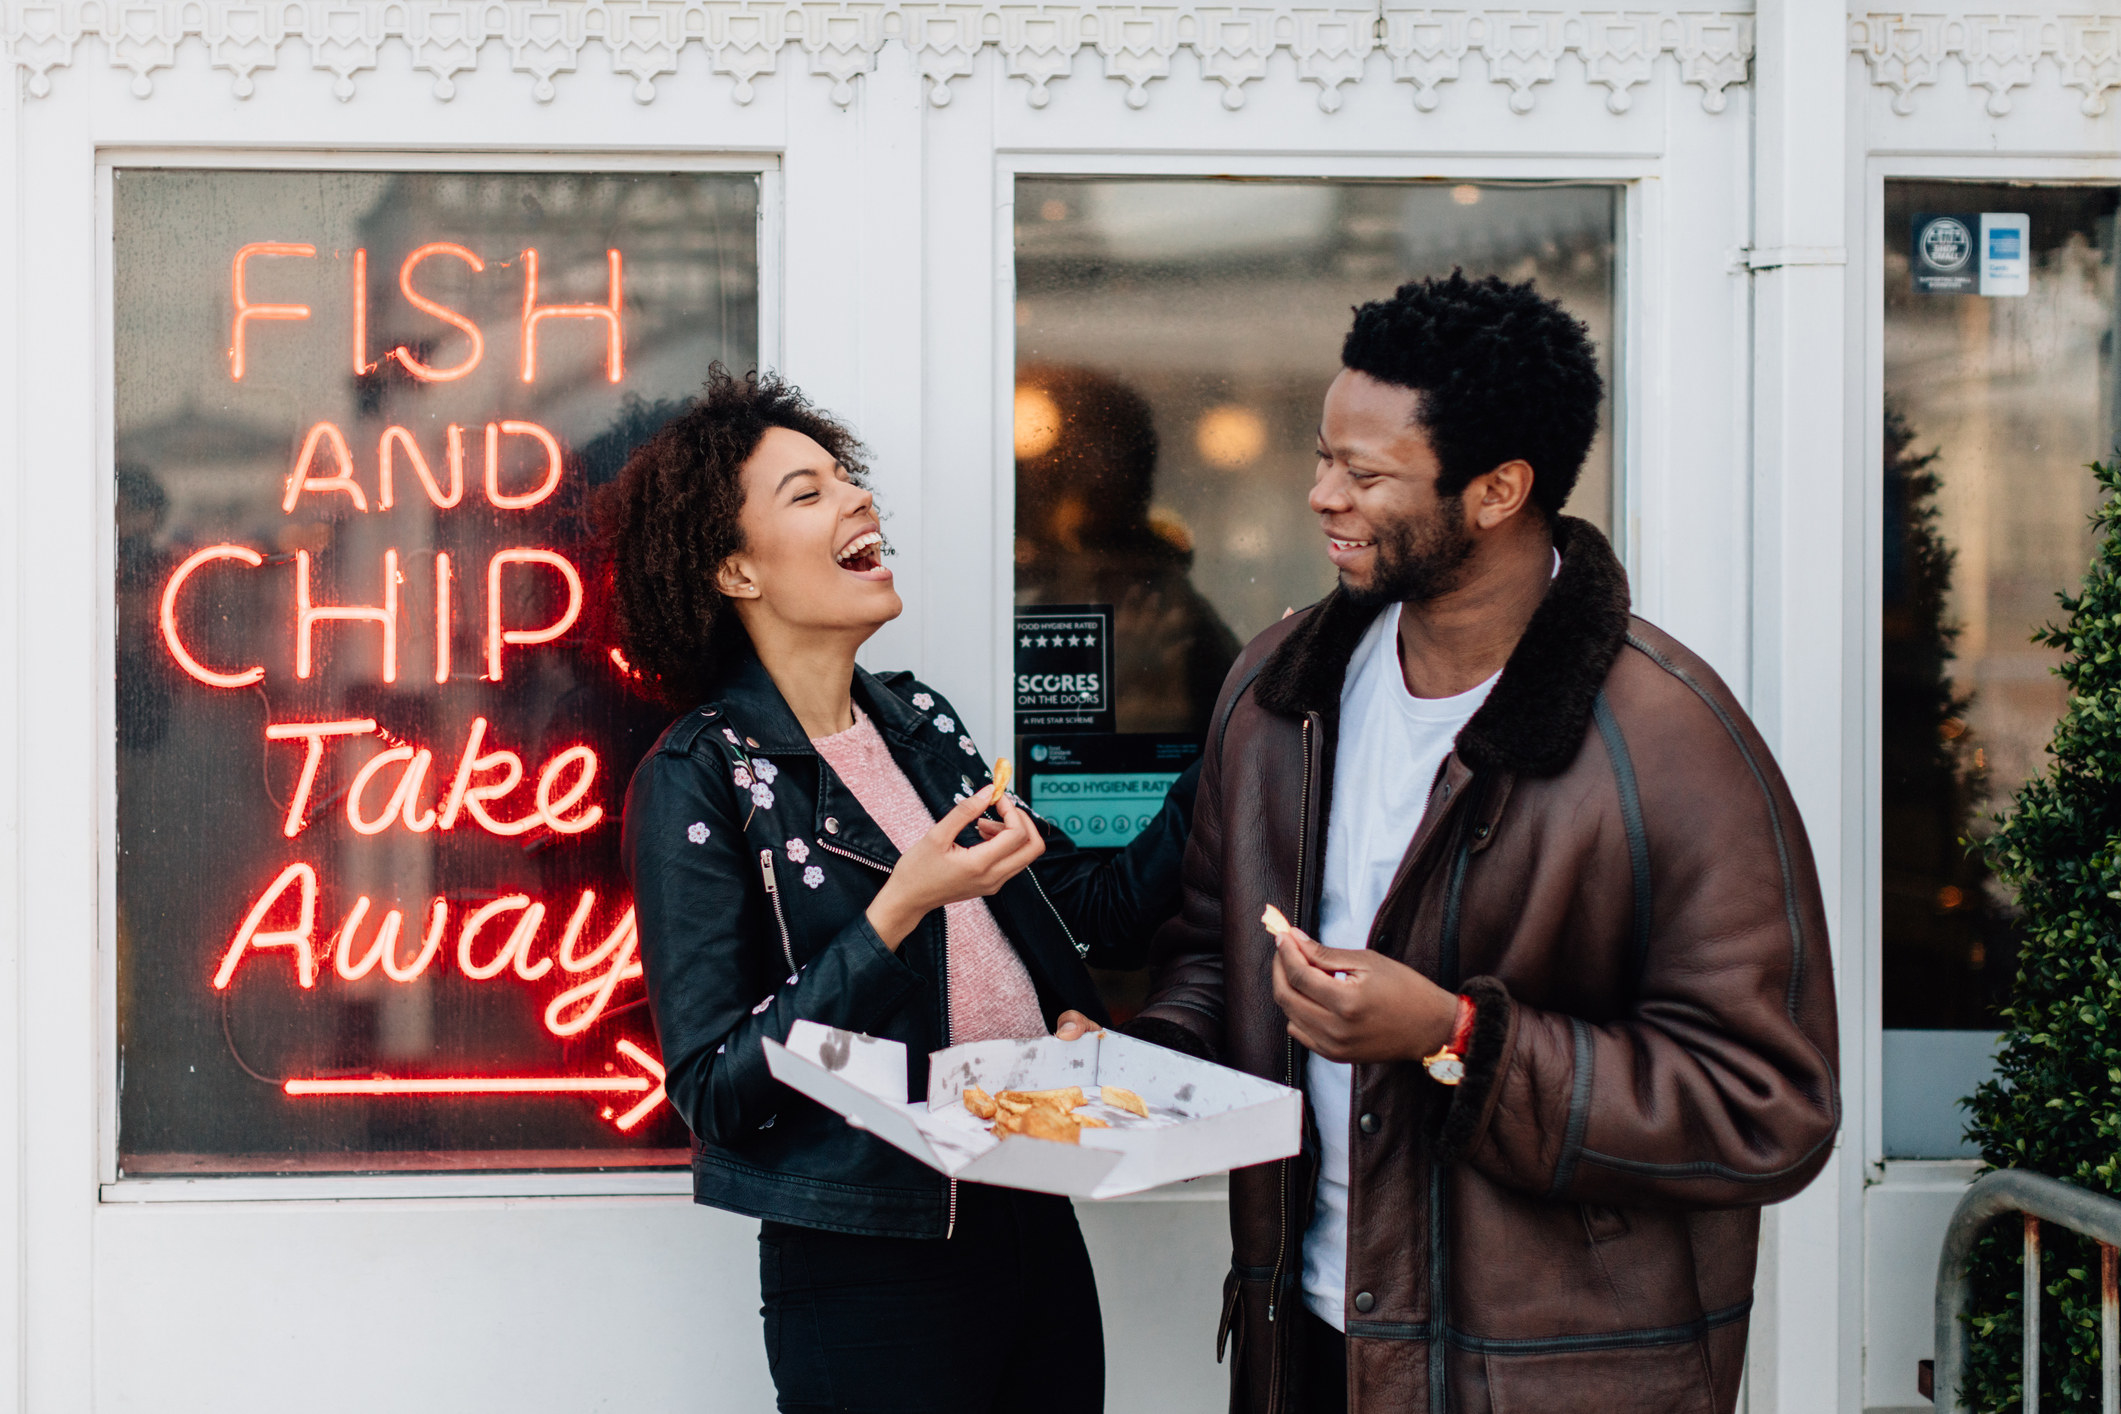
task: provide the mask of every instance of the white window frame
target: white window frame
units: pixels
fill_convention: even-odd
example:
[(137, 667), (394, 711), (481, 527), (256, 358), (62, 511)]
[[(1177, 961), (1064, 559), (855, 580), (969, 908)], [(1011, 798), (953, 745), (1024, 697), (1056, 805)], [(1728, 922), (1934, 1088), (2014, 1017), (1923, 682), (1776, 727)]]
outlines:
[[(1885, 298), (1885, 188), (1888, 181), (1905, 179), (2121, 187), (2121, 158), (1955, 153), (1898, 153), (1871, 153), (1864, 171), (1863, 245), (1849, 256), (1861, 273), (1862, 398), (1850, 400), (1863, 421), (1851, 441), (1855, 456), (1850, 472), (1861, 481), (1862, 529), (1859, 576), (1863, 596), (1863, 772), (1850, 786), (1861, 822), (1860, 858), (1848, 862), (1848, 877), (1861, 879), (1864, 934), (1862, 941), (1863, 1149), (1867, 1182), (1881, 1182), (1904, 1163), (1920, 1182), (1941, 1162), (1965, 1166), (1970, 1174), (1977, 1160), (1887, 1160), (1883, 1153), (1882, 974), (1882, 735), (1882, 624), (1884, 497), (1879, 469), (1883, 454)], [(1840, 950), (1846, 967), (1850, 951)]]

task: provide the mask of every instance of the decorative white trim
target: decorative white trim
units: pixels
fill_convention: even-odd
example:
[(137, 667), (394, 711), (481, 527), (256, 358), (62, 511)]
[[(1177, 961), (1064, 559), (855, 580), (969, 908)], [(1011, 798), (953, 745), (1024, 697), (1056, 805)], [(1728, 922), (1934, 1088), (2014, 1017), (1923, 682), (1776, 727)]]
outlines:
[(2082, 93), (2081, 110), (2090, 117), (2105, 113), (2108, 93), (2121, 87), (2121, 17), (2087, 14), (2055, 16), (1919, 13), (1861, 14), (1850, 18), (1850, 49), (1866, 58), (1872, 84), (1893, 91), (1892, 110), (1903, 115), (1913, 112), (1915, 90), (1937, 83), (1948, 58), (1959, 61), (1967, 86), (1987, 91), (1987, 113), (2000, 118), (2012, 110), (2011, 91), (2031, 85), (2043, 65), (2057, 76), (2062, 86)]
[(1359, 79), (1372, 52), (1383, 51), (1394, 80), (1412, 85), (1416, 108), (1430, 112), (1472, 55), (1482, 60), (1488, 81), (1508, 87), (1512, 111), (1530, 112), (1539, 87), (1556, 82), (1564, 56), (1576, 56), (1586, 82), (1604, 88), (1611, 112), (1626, 112), (1634, 89), (1652, 83), (1660, 56), (1671, 55), (1678, 80), (1700, 89), (1704, 109), (1721, 112), (1728, 89), (1748, 82), (1755, 24), (1750, 12), (1401, 9), (1321, 6), (1073, 5), (897, 0), (0, 0), (0, 57), (23, 72), (30, 97), (49, 94), (54, 71), (73, 66), (84, 41), (97, 40), (110, 66), (132, 73), (132, 93), (147, 98), (157, 71), (174, 66), (179, 46), (202, 44), (212, 67), (228, 72), (238, 99), (254, 93), (255, 75), (306, 49), (309, 67), (332, 77), (334, 94), (347, 101), (386, 45), (403, 45), (444, 102), (489, 47), (502, 47), (542, 103), (596, 44), (645, 105), (691, 44), (705, 49), (713, 72), (734, 78), (736, 101), (749, 102), (758, 78), (778, 72), (783, 51), (795, 47), (843, 107), (887, 41), (913, 49), (932, 104), (947, 105), (952, 82), (972, 76), (981, 51), (994, 48), (1037, 108), (1086, 48), (1100, 56), (1106, 77), (1125, 83), (1130, 107), (1144, 107), (1153, 83), (1170, 77), (1177, 52), (1189, 49), (1231, 110), (1243, 106), (1246, 85), (1264, 77), (1274, 54), (1285, 51), (1328, 113), (1341, 107), (1340, 88)]

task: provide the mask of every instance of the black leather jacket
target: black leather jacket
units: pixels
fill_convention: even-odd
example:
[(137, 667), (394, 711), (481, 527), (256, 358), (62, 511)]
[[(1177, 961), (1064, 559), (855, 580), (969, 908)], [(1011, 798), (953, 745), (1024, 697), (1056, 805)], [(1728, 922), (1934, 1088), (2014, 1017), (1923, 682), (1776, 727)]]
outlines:
[[(694, 1191), (700, 1203), (790, 1223), (872, 1235), (944, 1237), (948, 1223), (948, 1184), (940, 1175), (772, 1079), (760, 1041), (783, 1040), (799, 1018), (901, 1041), (908, 1051), (908, 1095), (925, 1094), (928, 1053), (949, 1044), (945, 912), (932, 911), (893, 953), (864, 917), (899, 853), (815, 751), (760, 662), (749, 656), (716, 699), (679, 718), (633, 775), (623, 817), (623, 849), (635, 896), (646, 987), (665, 1066), (667, 1097), (695, 1134)], [(1046, 854), (987, 901), (1025, 965), (1049, 1029), (1066, 1008), (1103, 1020), (1103, 1009), (1085, 966), (1140, 967), (1150, 933), (1175, 910), (1195, 776), (1186, 775), (1151, 828), (1109, 860), (1087, 856), (1045, 820)], [(909, 675), (856, 673), (852, 694), (936, 818), (992, 777), (949, 703)]]

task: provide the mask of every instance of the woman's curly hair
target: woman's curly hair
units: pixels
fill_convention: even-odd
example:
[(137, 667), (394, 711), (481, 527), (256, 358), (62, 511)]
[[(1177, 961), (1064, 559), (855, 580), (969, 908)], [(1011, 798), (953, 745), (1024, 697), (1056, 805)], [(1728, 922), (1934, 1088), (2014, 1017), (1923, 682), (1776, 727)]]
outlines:
[(1342, 352), (1345, 367), (1422, 394), (1417, 417), (1442, 465), (1436, 489), (1441, 496), (1456, 496), (1477, 476), (1519, 457), (1535, 470), (1531, 501), (1551, 522), (1567, 501), (1595, 435), (1604, 389), (1588, 330), (1557, 303), (1539, 294), (1530, 280), (1513, 286), (1493, 276), (1470, 282), (1457, 270), (1450, 277), (1402, 284), (1391, 298), (1359, 306)]
[(668, 707), (682, 711), (710, 698), (719, 679), (749, 648), (745, 630), (714, 580), (720, 566), (743, 548), (740, 515), (745, 501), (741, 470), (770, 428), (786, 428), (816, 440), (859, 485), (868, 472), (861, 444), (849, 429), (808, 402), (800, 391), (774, 374), (752, 371), (739, 378), (715, 362), (700, 395), (631, 454), (614, 483), (599, 496), (597, 518), (609, 577), (612, 630), (639, 692)]

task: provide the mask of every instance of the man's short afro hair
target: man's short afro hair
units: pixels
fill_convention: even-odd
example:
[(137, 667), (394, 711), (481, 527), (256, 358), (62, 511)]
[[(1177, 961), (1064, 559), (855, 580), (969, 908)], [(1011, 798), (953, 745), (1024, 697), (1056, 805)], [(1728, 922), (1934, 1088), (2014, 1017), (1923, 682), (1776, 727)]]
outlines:
[(1493, 276), (1470, 282), (1457, 270), (1449, 277), (1402, 284), (1391, 298), (1359, 306), (1341, 352), (1344, 366), (1391, 385), (1421, 392), (1417, 417), (1441, 462), (1438, 493), (1455, 497), (1474, 478), (1512, 459), (1522, 459), (1535, 470), (1532, 501), (1550, 522), (1567, 502), (1595, 434), (1604, 390), (1588, 330), (1554, 301), (1537, 294), (1532, 281), (1512, 286)]

